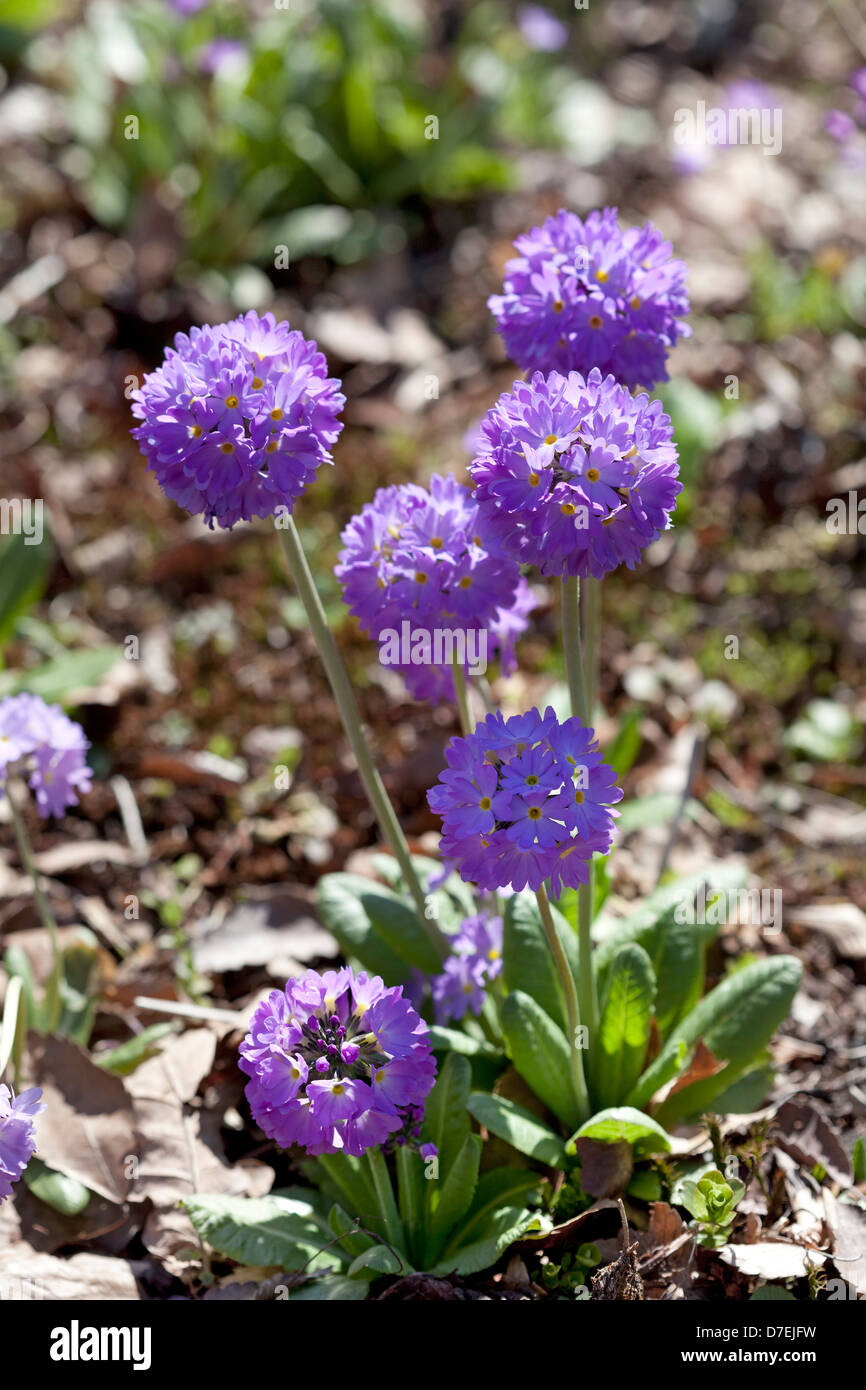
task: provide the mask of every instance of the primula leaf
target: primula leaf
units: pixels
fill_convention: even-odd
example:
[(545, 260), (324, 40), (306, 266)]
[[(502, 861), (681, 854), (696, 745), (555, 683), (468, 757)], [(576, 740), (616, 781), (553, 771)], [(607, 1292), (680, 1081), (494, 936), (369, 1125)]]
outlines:
[(430, 1139), (437, 1147), (440, 1171), (445, 1176), (461, 1150), (470, 1131), (467, 1109), (471, 1080), (471, 1067), (465, 1057), (452, 1053), (447, 1058), (426, 1103), (425, 1117)]
[(470, 1058), (484, 1058), (492, 1061), (503, 1060), (502, 1053), (486, 1041), (472, 1037), (465, 1033), (439, 1025), (432, 1025), (429, 1030), (429, 1039), (434, 1051), (457, 1052)]
[[(745, 886), (748, 876), (745, 866), (738, 864), (710, 865), (705, 871), (678, 879), (654, 891), (622, 922), (603, 917), (598, 924), (602, 937), (594, 955), (600, 990), (604, 989), (606, 972), (620, 946), (632, 940), (644, 948), (654, 963), (659, 961), (659, 939), (663, 937), (681, 904), (688, 906), (694, 903), (703, 883), (707, 885), (706, 900), (711, 901), (714, 894)], [(698, 923), (690, 924), (692, 932), (706, 943), (718, 933), (718, 923)]]
[(530, 1226), (536, 1218), (525, 1206), (526, 1199), (539, 1188), (539, 1176), (524, 1170), (504, 1168), (488, 1172), (479, 1181), (473, 1202), (465, 1220), (430, 1273), (445, 1274), (455, 1271), (465, 1276), (485, 1269), (499, 1258), (500, 1254)]
[(572, 1084), (568, 1043), (562, 1031), (534, 999), (519, 989), (507, 995), (502, 1010), (501, 1020), (509, 1054), (516, 1068), (539, 1098), (570, 1128), (574, 1128), (578, 1120), (577, 1107)]
[(378, 1203), (371, 1184), (368, 1165), (360, 1158), (345, 1153), (321, 1155), (304, 1165), (307, 1176), (326, 1195), (343, 1206), (350, 1215), (360, 1217), (363, 1225), (381, 1233), (381, 1223), (377, 1224)]
[(453, 1163), (446, 1169), (440, 1167), (441, 1179), (427, 1182), (428, 1200), (426, 1263), (432, 1263), (445, 1243), (459, 1228), (460, 1223), (472, 1204), (478, 1178), (482, 1141), (478, 1135), (470, 1133)]
[(441, 968), (441, 961), (417, 915), (416, 911), (388, 890), (373, 885), (372, 890), (362, 894), (360, 898), (361, 905), (374, 929), (390, 949), (408, 965), (431, 974), (438, 973)]
[(630, 1106), (623, 1106), (599, 1111), (584, 1123), (566, 1144), (567, 1152), (575, 1152), (577, 1139), (585, 1138), (604, 1143), (629, 1143), (633, 1148), (635, 1157), (647, 1154), (671, 1151), (671, 1142), (669, 1136), (655, 1120)]
[(24, 1171), (23, 1178), (29, 1190), (39, 1199), (65, 1216), (77, 1216), (87, 1207), (91, 1197), (91, 1191), (75, 1178), (50, 1168), (37, 1158), (33, 1156)]
[(601, 1011), (598, 1047), (595, 1052), (592, 1070), (593, 1092), (600, 1107), (611, 1106), (623, 1100), (639, 1076), (646, 1054), (655, 994), (655, 976), (647, 952), (632, 942), (620, 948), (611, 965), (606, 992)]
[(802, 965), (795, 957), (777, 956), (747, 965), (725, 980), (700, 1001), (687, 1017), (679, 1023), (659, 1055), (639, 1080), (630, 1098), (632, 1104), (645, 1104), (659, 1086), (658, 1077), (666, 1068), (673, 1053), (683, 1041), (690, 1050), (700, 1038), (717, 1059), (730, 1063), (724, 1072), (688, 1086), (670, 1096), (663, 1107), (665, 1124), (680, 1116), (701, 1113), (714, 1098), (739, 1078), (765, 1046), (775, 1030), (788, 1014), (802, 976)]
[(174, 1021), (154, 1024), (112, 1050), (91, 1056), (93, 1063), (117, 1075), (127, 1075), (134, 1071), (141, 1063), (156, 1055), (159, 1050), (155, 1045), (160, 1039), (178, 1030), (178, 1024)]
[(332, 1232), (310, 1206), (300, 1201), (274, 1197), (240, 1198), (218, 1195), (197, 1194), (184, 1200), (183, 1204), (199, 1236), (217, 1252), (246, 1265), (310, 1270), (343, 1262), (343, 1256), (333, 1241)]
[[(407, 964), (384, 940), (371, 922), (363, 901), (364, 896), (376, 890), (376, 886), (371, 880), (358, 875), (346, 873), (325, 874), (319, 881), (317, 892), (318, 911), (323, 923), (336, 937), (346, 955), (357, 958), (368, 970), (382, 977), (388, 985), (400, 984), (407, 975)], [(390, 891), (383, 888), (382, 893)]]
[[(532, 997), (560, 1027), (565, 1027), (566, 1017), (562, 990), (541, 920), (538, 904), (534, 894), (522, 891), (508, 899), (504, 913), (503, 950), (503, 979), (508, 990), (521, 990)], [(577, 970), (577, 938), (568, 922), (556, 908), (552, 907), (552, 915), (561, 942), (574, 974)]]
[(350, 1265), (347, 1274), (352, 1277), (364, 1270), (368, 1269), (383, 1274), (400, 1274), (404, 1275), (410, 1272), (403, 1261), (388, 1247), (382, 1244), (373, 1246), (357, 1256)]
[(349, 1216), (342, 1206), (335, 1202), (330, 1209), (328, 1216), (328, 1224), (335, 1235), (339, 1237), (340, 1244), (350, 1257), (356, 1258), (378, 1242), (372, 1237), (359, 1230), (359, 1222)]
[(360, 1301), (367, 1298), (369, 1290), (369, 1283), (363, 1279), (334, 1275), (326, 1275), (306, 1283), (299, 1288), (290, 1290), (290, 1298), (292, 1302), (303, 1301)]
[(507, 1098), (478, 1092), (469, 1097), (469, 1110), (476, 1120), (494, 1134), (525, 1155), (556, 1168), (563, 1168), (565, 1156), (563, 1141), (546, 1125), (530, 1112)]

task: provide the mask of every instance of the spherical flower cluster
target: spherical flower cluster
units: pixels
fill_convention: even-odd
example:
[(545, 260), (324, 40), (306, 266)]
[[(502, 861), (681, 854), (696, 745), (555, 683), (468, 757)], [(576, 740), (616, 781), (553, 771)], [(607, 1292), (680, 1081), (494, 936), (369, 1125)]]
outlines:
[(489, 985), (502, 971), (503, 929), (503, 918), (478, 915), (463, 919), (457, 933), (449, 940), (453, 952), (445, 961), (442, 973), (432, 979), (431, 983), (436, 1022), (442, 1024), (454, 1019), (462, 1019), (470, 1008), (477, 1016), (481, 1012)]
[(132, 431), (166, 495), (192, 514), (203, 513), (209, 524), (229, 528), (239, 520), (273, 515), (279, 506), (290, 509), (324, 462), (332, 462), (331, 450), (343, 426), (337, 418), (345, 400), (337, 380), (328, 378), (326, 360), (313, 343), (269, 313), (262, 317), (251, 311), (226, 324), (196, 328), (175, 337), (175, 347), (166, 350), (162, 366), (144, 378), (143, 388), (132, 393), (133, 414), (144, 423)]
[(667, 378), (666, 354), (679, 338), (691, 332), (680, 316), (689, 312), (684, 261), (671, 258), (671, 246), (652, 224), (623, 231), (618, 227), (616, 207), (591, 212), (585, 221), (563, 209), (515, 241), (519, 257), (506, 263), (503, 293), (487, 300), (510, 357), (525, 370), (588, 372), (594, 366), (629, 386), (649, 386)]
[(287, 982), (284, 992), (275, 991), (254, 1011), (250, 1031), (240, 1046), (240, 1068), (251, 1078), (245, 1090), (254, 1118), (266, 1135), (284, 1148), (297, 1143), (313, 1155), (341, 1152), (358, 1156), (404, 1126), (409, 1110), (422, 1106), (436, 1078), (427, 1026), (402, 995), (402, 987), (386, 988), (381, 978), (345, 969), (318, 974), (315, 970)]
[(433, 701), (454, 698), (451, 660), (456, 656), (466, 669), (484, 667), (489, 655), (498, 650), (505, 673), (514, 668), (514, 641), (524, 630), (535, 601), (515, 562), (504, 554), (491, 555), (479, 530), (478, 508), (470, 493), (451, 476), (432, 476), (427, 488), (412, 484), (382, 488), (342, 532), (343, 548), (335, 571), (342, 584), (347, 605), (365, 629), (380, 645), (380, 659), (400, 672), (414, 698)]
[(427, 796), (432, 810), (443, 817), (442, 856), (457, 867), (462, 878), (489, 892), (504, 888), (537, 890), (548, 880), (554, 894), (588, 881), (588, 863), (595, 852), (609, 852), (617, 813), (610, 806), (623, 797), (612, 768), (603, 762), (593, 731), (574, 716), (560, 723), (550, 706), (542, 716), (537, 709), (506, 719), (498, 712), (488, 715), (468, 738), (452, 737), (444, 752), (448, 766)]
[(11, 1195), (13, 1184), (19, 1180), (23, 1171), (36, 1149), (35, 1132), (35, 1118), (45, 1110), (46, 1106), (41, 1103), (42, 1091), (38, 1088), (31, 1088), (22, 1092), (16, 1097), (6, 1085), (0, 1083), (0, 1202)]
[(545, 576), (603, 576), (622, 563), (634, 569), (643, 551), (668, 525), (679, 490), (677, 453), (670, 420), (659, 402), (641, 394), (635, 398), (612, 378), (594, 369), (585, 380), (577, 371), (568, 375), (535, 373), (529, 382), (518, 381), (489, 411), (479, 431), (478, 453), (469, 468), (476, 484), (475, 494), (488, 543), (520, 562), (536, 564)]
[(79, 794), (90, 791), (92, 774), (84, 756), (90, 745), (80, 726), (65, 715), (59, 705), (47, 705), (39, 696), (23, 693), (0, 700), (0, 787), (5, 780), (9, 768), (25, 758), (32, 769), (29, 785), (34, 790), (38, 808), (43, 815), (61, 816), (69, 806), (78, 805)]

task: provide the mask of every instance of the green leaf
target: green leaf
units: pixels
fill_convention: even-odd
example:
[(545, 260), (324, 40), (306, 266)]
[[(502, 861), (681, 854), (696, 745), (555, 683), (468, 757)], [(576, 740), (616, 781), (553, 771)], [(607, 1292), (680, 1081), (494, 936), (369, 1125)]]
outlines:
[(866, 1143), (863, 1136), (859, 1136), (853, 1145), (851, 1164), (852, 1162), (853, 1179), (856, 1184), (866, 1183)]
[(22, 533), (13, 533), (0, 539), (0, 651), (13, 633), (18, 621), (38, 600), (44, 589), (52, 557), (52, 544), (46, 535), (39, 545), (28, 543), (33, 540)]
[(477, 1183), (482, 1146), (481, 1136), (469, 1133), (456, 1159), (447, 1170), (440, 1168), (445, 1178), (428, 1182), (426, 1263), (433, 1262), (443, 1246), (471, 1207)]
[(701, 929), (687, 922), (678, 922), (672, 911), (660, 918), (655, 944), (651, 957), (657, 983), (657, 990), (655, 1007), (657, 1024), (663, 1042), (686, 1013), (693, 1008), (700, 997), (704, 983), (705, 969), (705, 947)]
[(502, 1009), (501, 1020), (509, 1054), (515, 1066), (536, 1094), (569, 1128), (573, 1129), (578, 1121), (577, 1107), (572, 1085), (568, 1043), (563, 1032), (535, 1000), (521, 990), (515, 990), (507, 996)]
[(95, 979), (98, 971), (99, 949), (97, 938), (87, 928), (81, 928), (76, 939), (62, 951), (62, 975), (60, 988), (61, 1004), (61, 1014), (56, 1030), (59, 1035), (68, 1037), (86, 1047), (89, 1040), (96, 1008)]
[(614, 769), (620, 782), (633, 765), (641, 746), (642, 740), (640, 725), (643, 714), (641, 708), (631, 708), (621, 720), (615, 737), (604, 752), (604, 761)]
[(564, 1167), (565, 1153), (563, 1142), (552, 1130), (535, 1116), (513, 1101), (503, 1097), (478, 1092), (470, 1096), (468, 1106), (470, 1112), (476, 1120), (491, 1132), (525, 1155), (554, 1168)]
[(797, 1301), (794, 1294), (781, 1285), (762, 1284), (750, 1296), (749, 1301)]
[(381, 1223), (377, 1223), (378, 1203), (372, 1187), (368, 1164), (360, 1158), (343, 1153), (322, 1155), (304, 1165), (304, 1170), (312, 1182), (333, 1200), (344, 1206), (350, 1215), (360, 1217), (364, 1226), (379, 1231)]
[(349, 1266), (347, 1273), (349, 1277), (353, 1277), (364, 1269), (368, 1269), (383, 1274), (405, 1274), (410, 1272), (398, 1256), (385, 1245), (378, 1244), (372, 1246), (356, 1257)]
[(139, 1033), (110, 1051), (92, 1055), (92, 1060), (95, 1064), (112, 1073), (123, 1076), (132, 1073), (141, 1063), (158, 1054), (159, 1050), (154, 1044), (164, 1037), (178, 1031), (179, 1025), (173, 1021), (154, 1024), (144, 1029)]
[(528, 1228), (536, 1218), (525, 1206), (529, 1196), (538, 1190), (540, 1180), (537, 1174), (513, 1168), (501, 1168), (487, 1173), (479, 1181), (472, 1205), (463, 1224), (430, 1273), (446, 1274), (452, 1271), (465, 1275), (483, 1270), (496, 1261), (502, 1252)]
[(655, 976), (647, 953), (638, 945), (631, 943), (621, 947), (612, 962), (601, 1012), (597, 1049), (593, 1061), (593, 1092), (600, 1107), (612, 1106), (625, 1098), (639, 1076), (646, 1054), (655, 994)]
[[(357, 958), (368, 970), (382, 977), (388, 985), (400, 984), (406, 977), (407, 969), (405, 961), (386, 943), (374, 927), (363, 904), (363, 897), (376, 889), (372, 881), (359, 875), (345, 873), (325, 874), (319, 881), (317, 891), (318, 912), (324, 925), (334, 934), (346, 955)], [(382, 894), (389, 891), (382, 887)]]
[(659, 1174), (649, 1169), (640, 1169), (634, 1173), (626, 1189), (627, 1194), (641, 1201), (650, 1202), (660, 1200), (662, 1195), (662, 1182)]
[(361, 1279), (335, 1275), (325, 1275), (302, 1285), (299, 1289), (290, 1291), (290, 1301), (360, 1301), (367, 1298), (369, 1287), (368, 1282)]
[(669, 1136), (655, 1120), (629, 1105), (599, 1111), (581, 1126), (567, 1143), (566, 1148), (568, 1152), (576, 1152), (576, 1139), (586, 1138), (605, 1143), (627, 1142), (632, 1146), (635, 1157), (647, 1154), (671, 1151), (671, 1142)]
[[(562, 989), (543, 927), (535, 894), (525, 891), (514, 895), (506, 901), (503, 923), (503, 978), (508, 991), (520, 990), (531, 996), (562, 1029), (566, 1026), (566, 1014)], [(576, 934), (558, 910), (552, 906), (551, 911), (560, 941), (575, 977), (578, 967), (578, 951)]]
[(0, 695), (17, 693), (24, 691), (41, 696), (47, 703), (58, 702), (66, 704), (69, 700), (71, 693), (96, 686), (122, 656), (122, 648), (113, 644), (67, 652), (52, 661), (19, 673), (4, 672), (0, 680)]
[(50, 1168), (36, 1157), (32, 1157), (23, 1173), (24, 1182), (30, 1191), (39, 1199), (65, 1216), (77, 1216), (86, 1209), (91, 1197), (91, 1191), (75, 1178)]
[(430, 1025), (428, 1037), (434, 1051), (456, 1052), (469, 1058), (480, 1057), (494, 1061), (502, 1058), (502, 1053), (488, 1042), (440, 1025)]
[(184, 1200), (183, 1204), (199, 1236), (217, 1252), (246, 1265), (277, 1267), (287, 1270), (314, 1269), (328, 1263), (341, 1262), (342, 1256), (334, 1246), (326, 1250), (331, 1238), (331, 1231), (311, 1206), (300, 1201), (274, 1197), (240, 1198), (218, 1195), (197, 1194)]
[(802, 964), (793, 956), (775, 956), (746, 966), (723, 981), (703, 999), (677, 1027), (656, 1060), (642, 1077), (635, 1089), (643, 1104), (657, 1089), (655, 1076), (682, 1041), (691, 1049), (700, 1038), (716, 1058), (730, 1063), (724, 1072), (685, 1087), (671, 1095), (660, 1109), (659, 1115), (667, 1125), (679, 1117), (700, 1113), (709, 1106), (713, 1098), (737, 1080), (766, 1046), (775, 1030), (787, 1016), (802, 976)]
[(341, 1245), (348, 1255), (354, 1258), (362, 1254), (377, 1243), (374, 1238), (358, 1230), (358, 1222), (349, 1216), (342, 1206), (336, 1203), (331, 1206), (328, 1216), (328, 1223), (331, 1229), (339, 1239)]
[(430, 1140), (436, 1145), (441, 1172), (447, 1172), (463, 1146), (470, 1129), (467, 1107), (471, 1081), (471, 1070), (468, 1060), (459, 1054), (451, 1053), (447, 1057), (426, 1103), (425, 1118)]
[(377, 933), (391, 950), (409, 966), (417, 968), (429, 974), (439, 973), (441, 966), (441, 961), (415, 911), (389, 890), (373, 885), (372, 890), (362, 894), (360, 900), (362, 907)]
[[(674, 880), (654, 891), (623, 921), (602, 917), (595, 927), (601, 939), (595, 953), (595, 962), (599, 977), (599, 986), (603, 989), (605, 973), (620, 946), (633, 940), (645, 949), (653, 962), (658, 960), (659, 940), (675, 917), (678, 907), (692, 908), (702, 885), (706, 885), (706, 902), (711, 902), (715, 894), (746, 886), (748, 879), (746, 866), (739, 864), (710, 865), (705, 871)], [(690, 929), (705, 941), (711, 940), (718, 932), (718, 924), (696, 922)], [(686, 911), (680, 915), (695, 915)]]

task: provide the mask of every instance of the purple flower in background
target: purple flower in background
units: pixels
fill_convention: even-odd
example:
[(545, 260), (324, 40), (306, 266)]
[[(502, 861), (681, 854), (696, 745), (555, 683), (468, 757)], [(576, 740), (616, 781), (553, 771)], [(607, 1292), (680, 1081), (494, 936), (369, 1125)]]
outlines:
[(680, 337), (691, 333), (681, 316), (690, 311), (685, 285), (686, 266), (681, 260), (671, 259), (671, 246), (651, 223), (642, 228), (619, 229), (615, 207), (591, 212), (585, 221), (563, 209), (515, 241), (519, 257), (506, 263), (503, 293), (487, 300), (510, 357), (524, 370), (589, 372), (594, 367), (632, 387), (667, 379), (666, 355)]
[(848, 80), (848, 84), (853, 91), (862, 101), (866, 102), (866, 65), (854, 71), (850, 76)]
[(38, 808), (42, 815), (62, 816), (67, 808), (78, 804), (79, 795), (90, 791), (92, 773), (86, 762), (86, 752), (90, 745), (80, 726), (65, 715), (59, 705), (47, 705), (39, 696), (23, 693), (0, 700), (0, 786), (4, 781), (9, 767), (25, 758), (32, 769), (29, 785), (35, 793)]
[(535, 601), (515, 562), (504, 553), (490, 554), (480, 533), (479, 510), (469, 491), (450, 476), (432, 475), (428, 490), (414, 483), (381, 489), (342, 532), (343, 546), (335, 572), (342, 584), (346, 603), (363, 628), (380, 644), (380, 659), (399, 670), (413, 696), (420, 700), (454, 699), (451, 658), (459, 659), (465, 670), (483, 670), (494, 649), (499, 649), (504, 672), (514, 669), (514, 641), (524, 631)]
[[(555, 895), (588, 880), (587, 864), (595, 852), (609, 852), (617, 813), (610, 807), (622, 797), (611, 768), (603, 762), (593, 731), (575, 717), (560, 723), (549, 706), (543, 717), (536, 708), (507, 720), (498, 711), (482, 721), (468, 738), (452, 738), (444, 750), (448, 766), (427, 796), (432, 810), (443, 817), (442, 856), (458, 868), (462, 878), (489, 892), (511, 886), (516, 892), (528, 886), (535, 891), (549, 879)], [(477, 927), (468, 932), (467, 940), (478, 940)]]
[(489, 411), (482, 426), (479, 453), (471, 465), (479, 514), (489, 544), (518, 562), (536, 564), (544, 575), (601, 577), (622, 563), (634, 569), (643, 551), (667, 526), (679, 491), (677, 451), (672, 438), (671, 422), (659, 403), (642, 394), (634, 398), (612, 378), (594, 369), (585, 381), (579, 374), (535, 373), (529, 382), (518, 381)]
[(200, 71), (211, 74), (238, 68), (244, 65), (247, 55), (248, 49), (241, 41), (224, 38), (216, 38), (204, 46), (198, 53), (198, 66)]
[(825, 116), (825, 128), (832, 138), (844, 144), (855, 132), (857, 128), (853, 119), (846, 113), (837, 109), (831, 109)]
[(502, 971), (503, 923), (501, 918), (478, 915), (463, 920), (456, 934), (451, 938), (452, 954), (446, 961), (442, 973), (432, 978), (431, 985), (436, 1021), (441, 1024), (453, 1019), (461, 1019), (470, 1008), (477, 1016), (481, 1011), (489, 984)]
[(358, 1156), (403, 1128), (410, 1113), (422, 1106), (434, 1082), (436, 1070), (426, 1025), (402, 995), (402, 987), (386, 988), (382, 980), (345, 968), (320, 974), (314, 971), (288, 981), (283, 992), (275, 991), (257, 1007), (240, 1050), (240, 1069), (251, 1078), (244, 1090), (254, 1118), (267, 1136), (284, 1148), (297, 1143), (312, 1155), (345, 1152)]
[(228, 323), (192, 329), (175, 337), (175, 347), (166, 350), (162, 367), (145, 377), (142, 389), (132, 393), (134, 415), (143, 423), (132, 432), (165, 494), (192, 514), (203, 513), (209, 524), (229, 528), (240, 520), (274, 515), (278, 508), (289, 508), (311, 482), (322, 462), (333, 462), (331, 450), (343, 426), (337, 417), (345, 402), (337, 380), (327, 377), (327, 361), (314, 344), (284, 322), (251, 311)]
[(529, 47), (537, 51), (548, 52), (562, 50), (568, 39), (568, 27), (548, 10), (539, 5), (527, 4), (518, 9), (517, 20), (519, 29)]
[(196, 13), (205, 8), (210, 0), (169, 0), (170, 5), (179, 15), (186, 16)]
[(35, 1132), (35, 1118), (45, 1110), (46, 1106), (41, 1103), (42, 1091), (38, 1088), (31, 1088), (22, 1092), (17, 1096), (4, 1084), (0, 1084), (0, 1202), (12, 1194), (12, 1185), (19, 1180), (26, 1166), (36, 1149)]

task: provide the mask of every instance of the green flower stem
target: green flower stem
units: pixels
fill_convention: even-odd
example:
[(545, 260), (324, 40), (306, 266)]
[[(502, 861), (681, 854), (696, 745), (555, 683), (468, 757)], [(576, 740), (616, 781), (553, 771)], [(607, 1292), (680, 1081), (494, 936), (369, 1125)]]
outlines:
[(602, 586), (601, 581), (592, 576), (588, 576), (581, 587), (580, 597), (581, 619), (584, 643), (585, 675), (585, 685), (588, 717), (591, 723), (598, 702), (599, 650)]
[(367, 1150), (367, 1155), (379, 1209), (379, 1213), (384, 1223), (386, 1235), (389, 1242), (397, 1251), (405, 1253), (405, 1235), (386, 1162), (380, 1146), (376, 1145)]
[(462, 732), (465, 737), (469, 737), (474, 728), (470, 712), (468, 686), (464, 670), (456, 656), (452, 663), (452, 674), (455, 691), (455, 698)]
[(580, 582), (578, 578), (564, 577), (562, 581), (562, 604), (561, 615), (563, 648), (572, 712), (586, 724), (590, 722), (588, 710), (581, 636), (580, 607)]
[(50, 938), (52, 950), (52, 969), (46, 987), (45, 1000), (47, 1017), (45, 1031), (53, 1033), (58, 1026), (61, 1014), (61, 987), (63, 976), (63, 964), (57, 924), (40, 885), (38, 871), (35, 865), (31, 847), (23, 819), (16, 804), (14, 787), (7, 786), (7, 797), (14, 833), (23, 867), (32, 880), (38, 914)]
[(425, 896), (412, 863), (407, 842), (373, 759), (348, 677), (329, 626), (320, 597), (309, 568), (293, 518), (289, 514), (277, 528), (289, 570), (303, 604), (351, 746), (365, 791), (383, 834), (399, 865), (403, 879), (414, 901), (420, 920), (441, 960), (448, 955), (448, 945), (436, 923), (427, 917)]
[[(581, 626), (580, 581), (576, 578), (564, 578), (562, 582), (562, 638), (572, 711), (585, 724), (591, 723), (591, 708), (588, 702), (587, 669), (595, 666), (595, 661), (587, 662), (581, 640)], [(580, 1004), (581, 1014), (586, 1023), (591, 1044), (595, 1046), (599, 1014), (597, 988), (592, 959), (591, 925), (593, 916), (594, 874), (591, 860), (588, 866), (588, 882), (578, 886), (578, 932)], [(593, 625), (597, 640), (598, 621)]]
[(591, 1114), (584, 1072), (582, 1050), (579, 1046), (580, 1011), (574, 980), (554, 923), (546, 891), (543, 884), (536, 895), (543, 926), (563, 990), (565, 1000), (570, 1063), (573, 1086), (581, 1122)]

